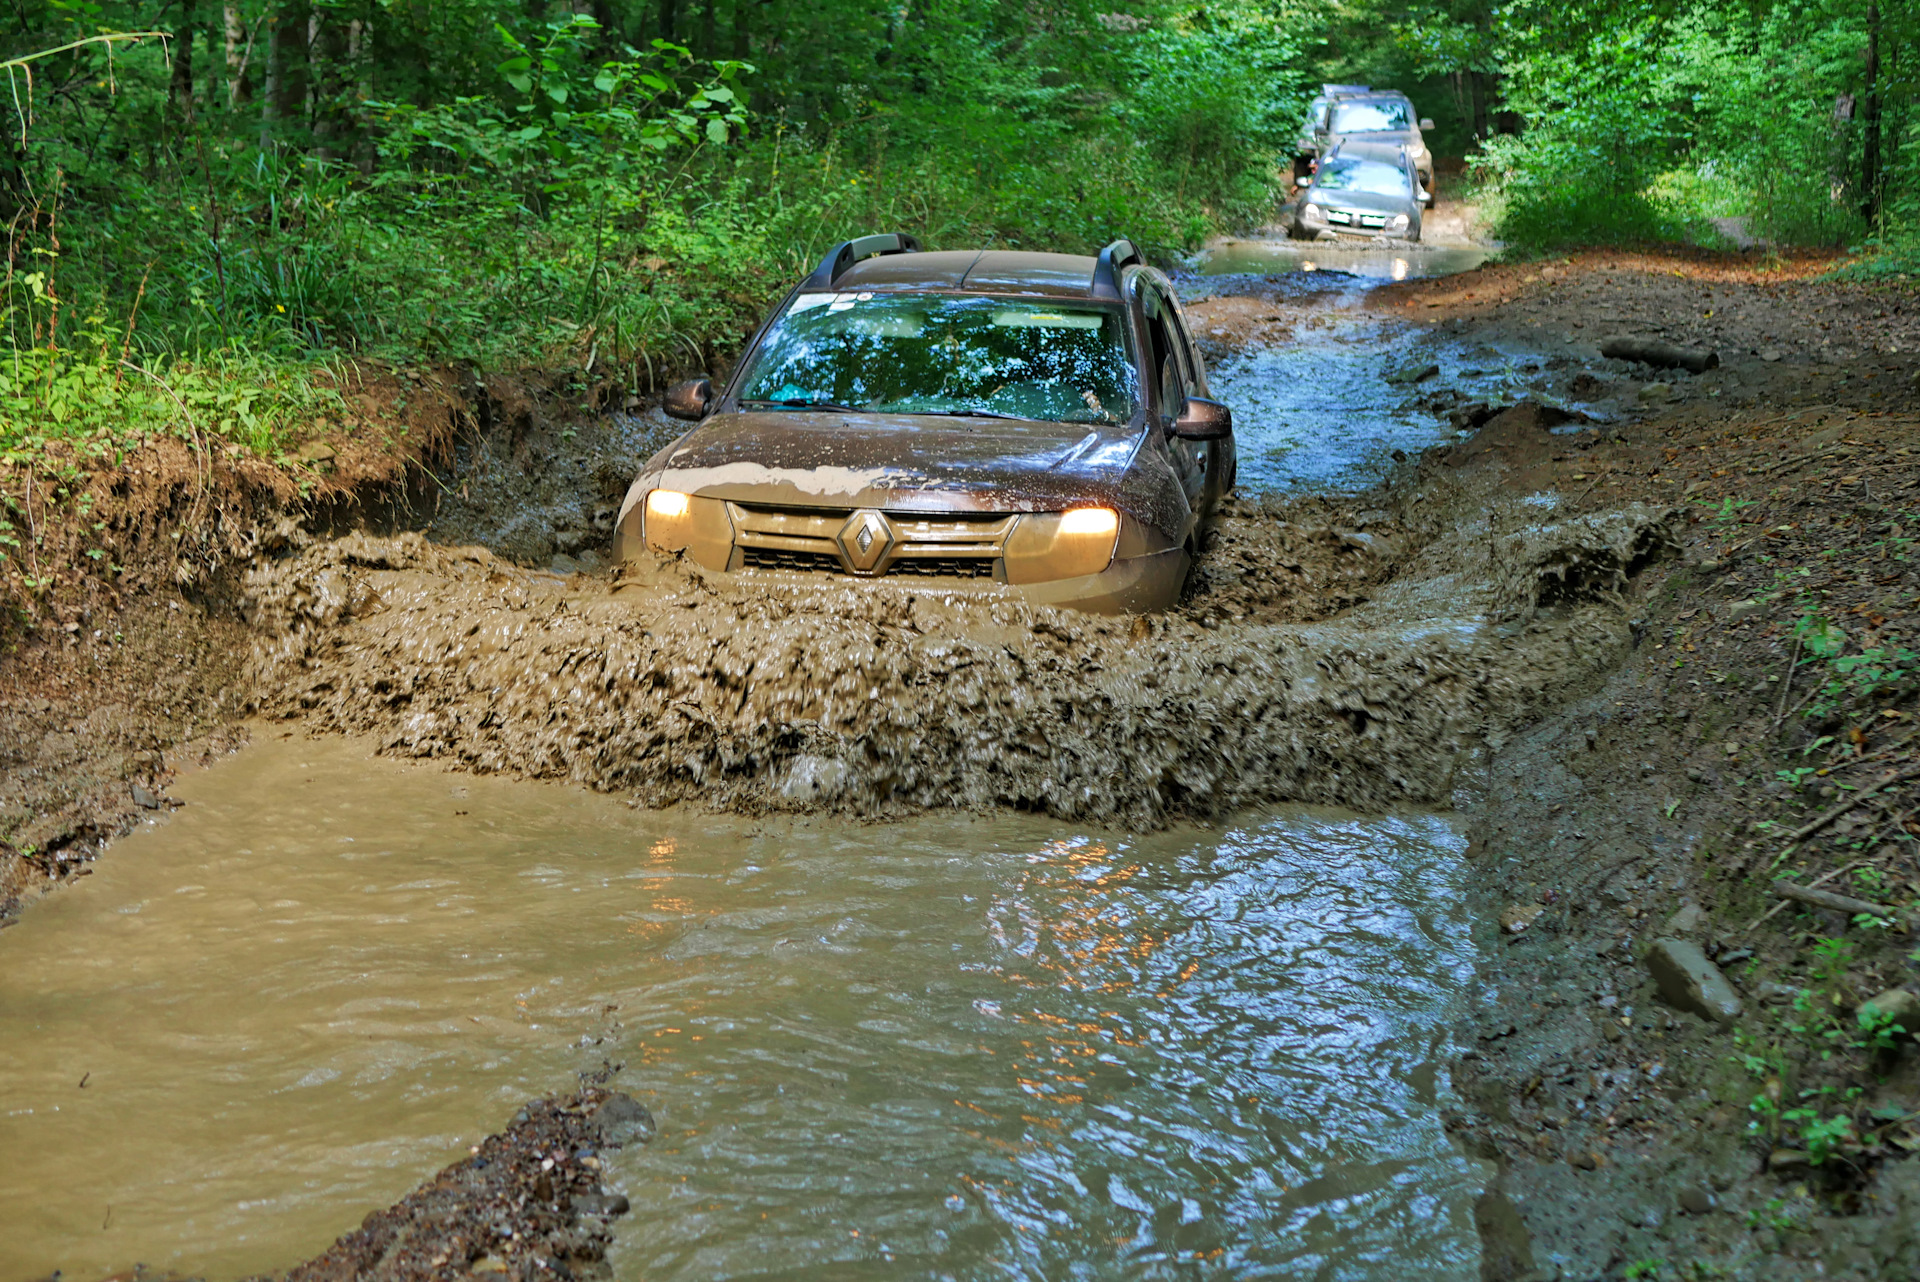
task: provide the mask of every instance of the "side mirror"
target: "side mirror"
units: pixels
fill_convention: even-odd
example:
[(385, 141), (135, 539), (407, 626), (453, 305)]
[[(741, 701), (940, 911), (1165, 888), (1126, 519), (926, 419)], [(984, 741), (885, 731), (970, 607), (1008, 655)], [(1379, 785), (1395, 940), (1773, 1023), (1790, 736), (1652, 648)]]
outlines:
[(1182, 410), (1172, 426), (1172, 435), (1181, 439), (1203, 441), (1224, 439), (1232, 434), (1232, 417), (1230, 408), (1221, 402), (1206, 398), (1188, 396)]
[(1418, 126), (1423, 132), (1428, 131), (1432, 131), (1435, 127), (1433, 120), (1431, 118), (1421, 117), (1418, 122)]
[(1418, 190), (1417, 199), (1421, 204), (1429, 204), (1432, 200), (1432, 194), (1424, 190)]
[(668, 416), (678, 419), (696, 421), (707, 416), (713, 400), (713, 389), (709, 379), (703, 377), (683, 381), (674, 385), (666, 392), (663, 402), (663, 410)]

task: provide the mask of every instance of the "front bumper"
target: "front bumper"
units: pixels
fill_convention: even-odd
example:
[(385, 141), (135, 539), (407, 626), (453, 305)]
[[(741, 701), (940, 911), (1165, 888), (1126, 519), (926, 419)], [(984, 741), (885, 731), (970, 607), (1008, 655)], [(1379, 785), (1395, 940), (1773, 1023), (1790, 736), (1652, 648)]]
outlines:
[(1187, 554), (1121, 513), (1116, 531), (1085, 536), (1062, 528), (1062, 513), (936, 512), (808, 507), (691, 497), (684, 517), (648, 522), (645, 495), (637, 495), (615, 525), (615, 561), (646, 563), (659, 553), (682, 553), (703, 569), (751, 581), (794, 584), (871, 581), (954, 590), (1011, 591), (1033, 602), (1102, 613), (1139, 612), (1164, 608), (1177, 600), (1187, 571)]

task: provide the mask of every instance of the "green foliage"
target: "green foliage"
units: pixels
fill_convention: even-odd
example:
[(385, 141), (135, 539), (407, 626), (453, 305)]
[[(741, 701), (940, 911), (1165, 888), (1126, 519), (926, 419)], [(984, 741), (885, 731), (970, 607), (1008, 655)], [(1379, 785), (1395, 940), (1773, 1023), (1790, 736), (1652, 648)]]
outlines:
[(1810, 610), (1795, 623), (1794, 632), (1808, 657), (1801, 661), (1803, 666), (1815, 666), (1821, 670), (1819, 693), (1807, 704), (1806, 715), (1811, 718), (1823, 717), (1853, 702), (1904, 690), (1920, 668), (1920, 653), (1903, 646), (1877, 646), (1845, 654), (1849, 641), (1844, 631), (1823, 615)]
[[(1897, 52), (1920, 40), (1920, 11), (1908, 0), (1870, 7), (1841, 0), (1768, 0), (1739, 7), (1700, 0), (1636, 0), (1623, 6), (1521, 0), (1496, 12), (1494, 56), (1506, 74), (1506, 103), (1525, 119), (1522, 132), (1486, 139), (1480, 156), (1504, 234), (1531, 245), (1667, 239), (1717, 243), (1716, 219), (1743, 219), (1747, 233), (1787, 244), (1842, 246), (1876, 235), (1866, 272), (1908, 271), (1920, 255), (1920, 114), (1915, 111), (1916, 80)], [(1866, 52), (1876, 16), (1880, 58), (1870, 81)]]

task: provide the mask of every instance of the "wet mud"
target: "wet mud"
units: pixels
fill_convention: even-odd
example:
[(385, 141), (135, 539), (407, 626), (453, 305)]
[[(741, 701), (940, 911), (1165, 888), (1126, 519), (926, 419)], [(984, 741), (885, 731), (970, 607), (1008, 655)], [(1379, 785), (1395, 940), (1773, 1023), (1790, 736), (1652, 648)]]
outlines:
[(252, 1282), (403, 1282), (459, 1276), (521, 1280), (540, 1277), (606, 1278), (611, 1222), (629, 1211), (628, 1199), (604, 1186), (604, 1158), (625, 1145), (652, 1140), (656, 1127), (647, 1109), (625, 1094), (590, 1085), (571, 1095), (530, 1101), (501, 1132), (474, 1146), (469, 1157), (444, 1169), (393, 1206), (370, 1213), (362, 1224), (306, 1264)]
[(873, 817), (932, 807), (1010, 807), (1068, 817), (1155, 822), (1283, 800), (1370, 806), (1445, 801), (1459, 763), (1481, 738), (1518, 724), (1616, 660), (1629, 639), (1619, 589), (1670, 540), (1663, 509), (1639, 504), (1565, 521), (1544, 494), (1476, 509), (1470, 481), (1440, 475), (1393, 490), (1382, 508), (1239, 504), (1223, 525), (1202, 586), (1186, 609), (1161, 618), (1103, 619), (1031, 607), (1010, 594), (899, 588), (889, 583), (771, 589), (705, 575), (678, 558), (604, 577), (529, 572), (480, 549), (448, 549), (415, 535), (319, 541), (249, 573), (243, 593), (260, 638), (250, 672), (260, 712), (328, 731), (371, 735), (389, 752), (627, 793), (646, 806), (688, 801), (740, 811), (829, 809)]

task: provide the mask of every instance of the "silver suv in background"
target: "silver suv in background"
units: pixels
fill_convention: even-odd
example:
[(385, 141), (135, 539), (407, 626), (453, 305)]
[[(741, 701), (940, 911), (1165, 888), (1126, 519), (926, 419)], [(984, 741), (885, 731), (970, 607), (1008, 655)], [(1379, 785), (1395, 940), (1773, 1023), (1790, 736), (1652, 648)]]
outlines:
[(1419, 241), (1422, 235), (1423, 207), (1430, 198), (1420, 187), (1413, 160), (1404, 146), (1343, 141), (1322, 157), (1312, 178), (1303, 181), (1291, 216), (1289, 231), (1294, 238), (1329, 240), (1347, 236)]
[(1310, 176), (1320, 160), (1342, 143), (1380, 144), (1406, 149), (1431, 206), (1434, 190), (1434, 160), (1423, 139), (1423, 132), (1434, 128), (1431, 118), (1418, 117), (1410, 100), (1401, 91), (1358, 85), (1326, 84), (1312, 101), (1296, 145), (1294, 176), (1296, 183)]

